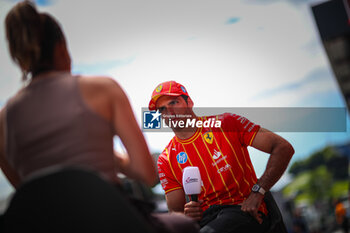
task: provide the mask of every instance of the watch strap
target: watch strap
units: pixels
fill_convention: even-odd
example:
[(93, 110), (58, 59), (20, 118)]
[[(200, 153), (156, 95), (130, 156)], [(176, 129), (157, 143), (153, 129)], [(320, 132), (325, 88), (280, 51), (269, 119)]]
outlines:
[(263, 195), (265, 195), (266, 192), (265, 189), (263, 189), (260, 185), (260, 189), (257, 191)]

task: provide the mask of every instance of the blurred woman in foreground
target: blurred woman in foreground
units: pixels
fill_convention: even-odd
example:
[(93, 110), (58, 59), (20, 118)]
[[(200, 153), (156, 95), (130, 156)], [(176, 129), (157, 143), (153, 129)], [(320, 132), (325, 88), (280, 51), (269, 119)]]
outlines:
[(127, 149), (130, 159), (128, 170), (139, 180), (152, 185), (156, 178), (155, 167), (142, 134), (137, 124), (128, 100), (121, 87), (113, 79), (106, 77), (95, 77), (73, 76), (71, 72), (71, 61), (64, 36), (57, 22), (48, 14), (40, 13), (28, 2), (22, 2), (15, 6), (6, 17), (6, 32), (11, 56), (21, 69), (24, 80), (30, 79), (29, 84), (12, 97), (1, 112), (1, 152), (1, 166), (12, 185), (16, 187), (26, 178), (43, 169), (58, 165), (76, 165), (93, 169), (113, 183), (119, 182), (116, 176), (117, 168), (114, 162), (113, 145), (113, 136), (118, 135)]
[[(0, 113), (0, 167), (12, 185), (17, 188), (25, 181), (33, 177), (38, 177), (57, 167), (76, 166), (89, 169), (97, 173), (113, 184), (119, 184), (116, 172), (123, 172), (130, 177), (143, 182), (151, 186), (155, 183), (156, 177), (155, 166), (143, 136), (135, 119), (129, 102), (122, 88), (111, 78), (99, 76), (94, 77), (76, 76), (71, 75), (71, 61), (64, 35), (59, 25), (54, 18), (47, 14), (38, 12), (32, 3), (25, 1), (16, 5), (8, 14), (5, 21), (7, 38), (11, 57), (20, 68), (23, 74), (23, 81), (29, 79), (29, 83), (14, 96), (8, 102)], [(129, 154), (126, 160), (114, 154), (113, 145), (113, 138), (115, 134), (119, 136)]]

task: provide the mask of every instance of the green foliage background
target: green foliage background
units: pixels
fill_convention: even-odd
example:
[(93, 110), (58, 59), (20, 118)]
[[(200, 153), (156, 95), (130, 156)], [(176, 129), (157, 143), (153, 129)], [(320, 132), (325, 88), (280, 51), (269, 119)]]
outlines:
[(349, 169), (349, 164), (347, 156), (342, 155), (333, 147), (327, 147), (311, 155), (307, 159), (295, 162), (291, 166), (289, 171), (294, 177), (293, 181), (282, 190), (285, 197), (294, 199), (295, 204), (305, 203), (310, 204), (314, 204), (317, 202), (325, 202), (347, 196), (349, 188), (349, 177), (348, 173)]

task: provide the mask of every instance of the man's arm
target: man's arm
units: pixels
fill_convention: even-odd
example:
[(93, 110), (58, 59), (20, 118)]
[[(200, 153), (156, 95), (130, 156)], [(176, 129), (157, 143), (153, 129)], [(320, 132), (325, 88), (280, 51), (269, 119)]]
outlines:
[(191, 201), (187, 203), (186, 204), (185, 194), (183, 190), (184, 189), (178, 189), (173, 191), (166, 194), (166, 199), (168, 207), (170, 212), (179, 212), (183, 213), (187, 216), (192, 218), (197, 221), (201, 220), (203, 212), (200, 205), (201, 202), (197, 202)]
[(177, 189), (166, 194), (166, 199), (168, 208), (170, 212), (179, 212), (183, 213), (184, 211), (184, 206), (186, 203), (185, 194), (183, 190), (184, 189)]
[(263, 128), (261, 128), (257, 134), (251, 146), (262, 151), (271, 154), (267, 164), (265, 171), (257, 183), (266, 190), (270, 190), (273, 185), (278, 181), (285, 171), (293, 154), (294, 154), (294, 150), (291, 144), (283, 138), (276, 134)]
[[(270, 154), (265, 171), (258, 181), (258, 183), (261, 187), (267, 191), (278, 181), (285, 171), (293, 154), (294, 154), (294, 150), (290, 143), (278, 135), (274, 133), (263, 128), (261, 128), (258, 132), (251, 146), (257, 149)], [(254, 217), (261, 223), (262, 219), (258, 215), (258, 209), (261, 204), (263, 197), (260, 193), (254, 193), (252, 192), (248, 198), (242, 203), (242, 210), (250, 213)]]

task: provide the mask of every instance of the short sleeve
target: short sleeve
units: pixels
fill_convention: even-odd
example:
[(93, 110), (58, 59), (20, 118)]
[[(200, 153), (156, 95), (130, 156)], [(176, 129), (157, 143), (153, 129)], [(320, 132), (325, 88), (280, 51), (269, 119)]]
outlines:
[(237, 114), (225, 113), (224, 116), (224, 130), (236, 132), (242, 145), (248, 146), (252, 146), (251, 145), (256, 135), (260, 128), (260, 125), (258, 125), (252, 122), (246, 118)]
[(166, 148), (160, 156), (159, 156), (157, 164), (158, 166), (158, 171), (160, 182), (165, 193), (169, 193), (170, 192), (178, 189), (182, 189), (182, 185), (179, 182), (175, 176), (174, 171), (173, 171), (171, 166), (169, 163), (169, 158), (167, 153), (167, 149)]

